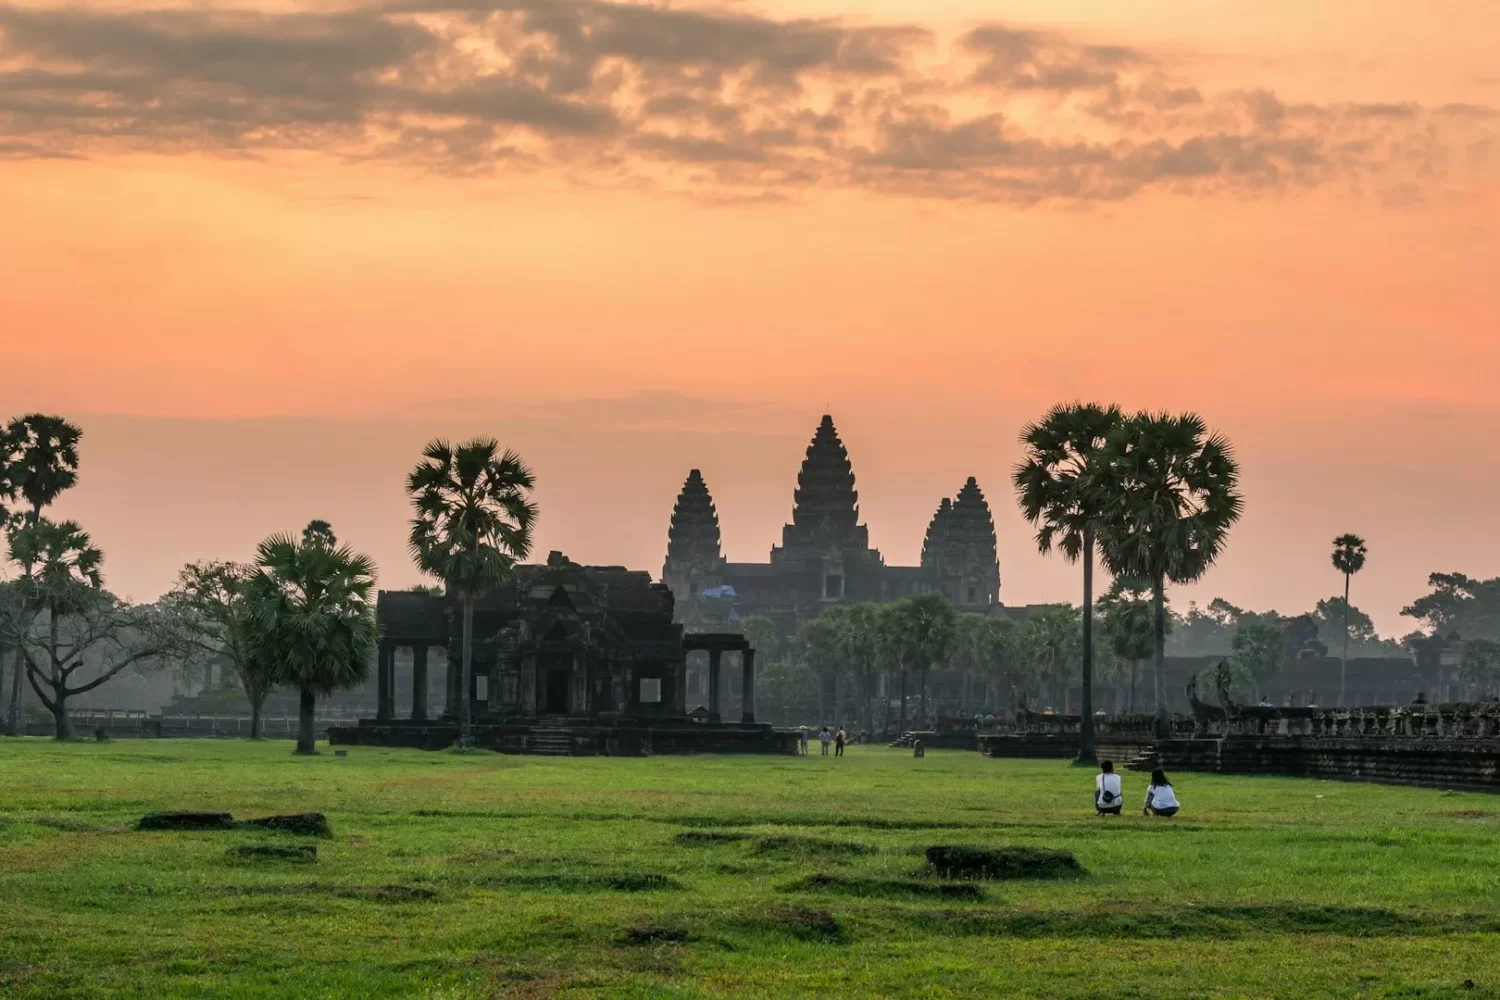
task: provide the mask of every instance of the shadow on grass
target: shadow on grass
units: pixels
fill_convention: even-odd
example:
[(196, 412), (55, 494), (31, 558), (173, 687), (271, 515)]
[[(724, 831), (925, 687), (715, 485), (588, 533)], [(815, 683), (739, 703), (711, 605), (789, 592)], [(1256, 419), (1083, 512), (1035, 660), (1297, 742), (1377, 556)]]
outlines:
[(1024, 912), (976, 911), (906, 912), (907, 922), (925, 929), (951, 935), (970, 936), (1155, 939), (1179, 938), (1221, 940), (1258, 935), (1316, 934), (1352, 937), (1438, 937), (1459, 934), (1494, 933), (1500, 929), (1500, 917), (1481, 914), (1403, 913), (1376, 908), (1268, 904), (1239, 906), (1147, 907), (1085, 911)]
[(695, 845), (737, 842), (753, 839), (753, 835), (741, 832), (702, 830), (688, 830), (677, 834), (676, 839), (680, 844)]
[(748, 933), (790, 937), (797, 940), (829, 944), (842, 944), (849, 940), (848, 932), (842, 923), (828, 910), (799, 907), (773, 907), (747, 912), (731, 922), (735, 929)]

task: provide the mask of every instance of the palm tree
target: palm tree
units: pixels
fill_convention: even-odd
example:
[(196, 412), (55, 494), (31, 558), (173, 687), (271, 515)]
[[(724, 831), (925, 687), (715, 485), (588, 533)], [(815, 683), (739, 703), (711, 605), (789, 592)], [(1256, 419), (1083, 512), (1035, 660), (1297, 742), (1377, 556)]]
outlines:
[(1238, 468), (1226, 438), (1209, 432), (1200, 416), (1140, 413), (1124, 420), (1111, 436), (1103, 457), (1104, 479), (1100, 485), (1108, 506), (1101, 535), (1104, 561), (1114, 575), (1138, 577), (1151, 582), (1154, 620), (1154, 680), (1157, 727), (1160, 736), (1170, 735), (1170, 721), (1162, 691), (1166, 628), (1165, 583), (1186, 583), (1199, 579), (1218, 557), (1226, 543), (1228, 532), (1242, 512), (1243, 502), (1238, 490)]
[[(31, 508), (20, 515), (20, 526), (36, 525), (43, 511), (65, 490), (76, 484), (79, 464), (78, 445), (83, 431), (60, 416), (33, 413), (12, 420), (0, 434), (0, 490), (7, 499), (18, 495)], [(24, 659), (23, 650), (19, 645), (15, 652), (14, 669), (6, 730), (10, 735), (18, 735), (21, 688)], [(22, 578), (29, 578), (32, 566), (22, 561)]]
[(895, 603), (889, 610), (888, 627), (903, 664), (903, 713), (905, 705), (904, 675), (906, 665), (917, 667), (919, 682), (919, 726), (924, 729), (929, 723), (926, 697), (928, 672), (932, 667), (946, 663), (953, 652), (957, 633), (956, 611), (941, 593), (929, 592), (909, 597)]
[(1360, 571), (1365, 564), (1367, 552), (1366, 545), (1363, 539), (1353, 534), (1345, 534), (1336, 538), (1333, 543), (1332, 561), (1335, 568), (1344, 574), (1346, 582), (1343, 613), (1343, 638), (1341, 660), (1339, 704), (1344, 706), (1346, 687), (1347, 659), (1349, 636), (1350, 583), (1352, 575)]
[(373, 598), (375, 568), (369, 557), (344, 546), (335, 548), (315, 533), (303, 542), (289, 535), (275, 535), (260, 543), (255, 556), (256, 570), (245, 585), (249, 612), (246, 633), (248, 653), (274, 682), (295, 687), (299, 690), (299, 726), (296, 754), (315, 754), (314, 714), (317, 697), (364, 683), (378, 641)]
[(1150, 657), (1154, 650), (1154, 619), (1149, 583), (1125, 578), (1116, 578), (1109, 589), (1097, 602), (1102, 630), (1108, 642), (1111, 654), (1126, 669), (1128, 690), (1126, 702), (1126, 714), (1134, 713), (1136, 684), (1140, 662)]
[(409, 547), (420, 570), (442, 580), (462, 601), (462, 674), (459, 709), (460, 743), (467, 746), (471, 739), (471, 702), (473, 646), (473, 615), (475, 599), (509, 580), (517, 562), (529, 555), (537, 509), (528, 496), (535, 484), (534, 474), (513, 450), (499, 454), (499, 444), (491, 438), (476, 438), (455, 447), (440, 438), (425, 447), (422, 460), (408, 476), (407, 489), (416, 512), (411, 524)]
[(1083, 561), (1081, 708), (1079, 763), (1092, 763), (1097, 760), (1093, 714), (1093, 571), (1095, 543), (1106, 500), (1100, 490), (1101, 456), (1107, 440), (1124, 419), (1118, 406), (1075, 403), (1055, 406), (1040, 422), (1029, 425), (1020, 434), (1025, 456), (1012, 475), (1022, 513), (1037, 528), (1036, 541), (1040, 552), (1048, 554), (1055, 544), (1069, 562)]

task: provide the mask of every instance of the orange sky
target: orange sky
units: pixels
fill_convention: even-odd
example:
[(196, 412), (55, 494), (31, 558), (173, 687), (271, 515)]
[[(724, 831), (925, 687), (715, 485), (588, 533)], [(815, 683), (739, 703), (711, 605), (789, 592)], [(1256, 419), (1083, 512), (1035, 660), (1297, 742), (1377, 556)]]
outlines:
[(149, 599), (187, 558), (244, 557), (261, 536), (321, 516), (380, 561), (384, 586), (410, 584), (400, 479), (429, 435), (489, 433), (521, 449), (540, 474), (540, 549), (660, 571), (670, 504), (688, 468), (701, 466), (718, 503), (730, 557), (762, 560), (789, 512), (796, 467), (820, 412), (831, 409), (852, 455), (872, 538), (892, 562), (913, 562), (936, 501), (976, 474), (996, 509), (1006, 603), (1076, 598), (1075, 570), (1035, 555), (1005, 483), (1019, 425), (1061, 398), (1104, 398), (1131, 407), (1196, 408), (1237, 444), (1249, 509), (1220, 567), (1178, 596), (1299, 612), (1339, 588), (1326, 551), (1334, 534), (1363, 533), (1372, 553), (1354, 596), (1389, 634), (1410, 628), (1397, 613), (1434, 569), (1500, 574), (1494, 503), (1500, 492), (1500, 282), (1500, 72), (1491, 65), (1500, 9), (1488, 2), (1322, 4), (1169, 0), (927, 4), (812, 0), (663, 10), (528, 0), (495, 15), (486, 3), (349, 6), (333, 17), (278, 3), (252, 19), (228, 6), (0, 4), (0, 409), (62, 411), (86, 427), (83, 483), (60, 508), (96, 533), (114, 589)]

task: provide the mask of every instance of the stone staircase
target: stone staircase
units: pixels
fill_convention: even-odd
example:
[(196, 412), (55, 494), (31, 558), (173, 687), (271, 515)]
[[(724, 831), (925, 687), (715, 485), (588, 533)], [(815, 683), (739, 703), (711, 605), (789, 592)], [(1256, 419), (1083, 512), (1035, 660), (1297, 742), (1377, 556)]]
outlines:
[(542, 718), (527, 734), (525, 742), (525, 750), (527, 754), (561, 756), (574, 756), (574, 744), (572, 729), (567, 720), (558, 718)]

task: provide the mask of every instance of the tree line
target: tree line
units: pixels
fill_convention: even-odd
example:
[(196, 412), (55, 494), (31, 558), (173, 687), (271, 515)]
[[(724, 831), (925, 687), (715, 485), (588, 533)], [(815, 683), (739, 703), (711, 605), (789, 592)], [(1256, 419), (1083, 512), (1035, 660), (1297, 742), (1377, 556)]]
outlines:
[[(230, 666), (252, 710), (251, 738), (260, 738), (262, 705), (274, 687), (288, 687), (299, 693), (297, 753), (314, 753), (317, 698), (365, 683), (379, 640), (375, 609), (376, 568), (371, 558), (339, 542), (330, 523), (314, 519), (298, 534), (275, 534), (260, 542), (250, 563), (212, 560), (187, 563), (172, 589), (152, 604), (134, 605), (110, 593), (104, 585), (104, 555), (79, 523), (48, 518), (46, 510), (78, 481), (81, 428), (56, 415), (32, 414), (16, 418), (0, 429), (0, 520), (15, 578), (0, 584), (0, 659), (12, 662), (5, 718), (6, 733), (20, 734), (23, 677), (53, 718), (57, 739), (74, 739), (68, 701), (96, 689), (123, 672), (216, 662)], [(430, 443), (406, 482), (413, 510), (408, 544), (419, 569), (442, 580), (463, 603), (463, 688), (460, 717), (466, 739), (471, 725), (472, 613), (475, 598), (502, 584), (529, 550), (536, 508), (529, 498), (535, 477), (518, 456), (481, 437), (456, 447), (438, 439)]]

